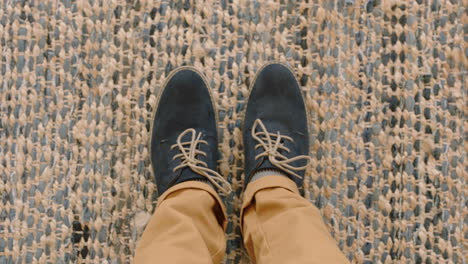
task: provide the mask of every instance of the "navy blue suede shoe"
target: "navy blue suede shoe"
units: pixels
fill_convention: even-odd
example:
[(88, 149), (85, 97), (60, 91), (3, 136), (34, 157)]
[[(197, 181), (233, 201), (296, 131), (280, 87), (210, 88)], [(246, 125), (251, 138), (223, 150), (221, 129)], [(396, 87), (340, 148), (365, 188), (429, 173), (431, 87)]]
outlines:
[(280, 172), (294, 181), (300, 189), (302, 188), (305, 170), (310, 162), (309, 150), (308, 118), (303, 97), (298, 83), (294, 75), (286, 65), (276, 63), (266, 65), (260, 69), (253, 81), (251, 88), (244, 119), (243, 130), (243, 141), (245, 157), (245, 187), (251, 180), (253, 175), (257, 172), (268, 170), (274, 170)]
[(207, 182), (224, 192), (228, 192), (230, 187), (226, 180), (217, 173), (218, 146), (217, 127), (217, 114), (207, 82), (202, 74), (192, 67), (182, 67), (175, 70), (169, 75), (158, 99), (157, 109), (154, 114), (151, 130), (150, 150), (152, 166), (159, 195), (163, 193), (169, 188), (179, 183), (192, 180)]

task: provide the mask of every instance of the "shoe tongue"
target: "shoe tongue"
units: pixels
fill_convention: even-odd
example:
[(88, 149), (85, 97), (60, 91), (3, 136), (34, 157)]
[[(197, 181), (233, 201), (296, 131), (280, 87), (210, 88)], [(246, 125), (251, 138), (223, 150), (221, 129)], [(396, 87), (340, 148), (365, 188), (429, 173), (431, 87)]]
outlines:
[(254, 174), (259, 171), (271, 170), (278, 171), (279, 171), (287, 175), (289, 175), (288, 174), (276, 166), (271, 163), (268, 158), (269, 157), (264, 157), (258, 164), (256, 168), (252, 173)]
[(203, 176), (201, 176), (195, 173), (191, 168), (187, 167), (181, 169), (180, 176), (180, 178), (187, 179), (199, 178), (203, 178)]
[(198, 174), (194, 172), (191, 168), (187, 167), (186, 167), (182, 169), (181, 168), (180, 174), (174, 177), (172, 181), (169, 184), (168, 188), (169, 188), (175, 185), (183, 182), (195, 180), (196, 181), (203, 181), (207, 180), (205, 177)]
[(268, 158), (269, 157), (264, 157), (258, 164), (255, 170), (255, 171), (269, 169), (273, 169), (277, 170), (278, 168), (271, 163)]

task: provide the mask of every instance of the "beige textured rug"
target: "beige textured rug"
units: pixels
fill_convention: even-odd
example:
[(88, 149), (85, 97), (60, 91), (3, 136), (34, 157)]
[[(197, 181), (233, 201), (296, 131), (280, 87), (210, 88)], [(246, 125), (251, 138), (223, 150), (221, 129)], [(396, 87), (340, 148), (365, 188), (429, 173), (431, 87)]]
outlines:
[(157, 199), (148, 153), (149, 127), (157, 93), (169, 72), (180, 65), (193, 65), (205, 73), (214, 93), (220, 114), (220, 171), (234, 186), (236, 193), (225, 198), (230, 215), (226, 263), (248, 263), (239, 234), (243, 158), (240, 125), (249, 85), (257, 69), (266, 62), (278, 60), (293, 66), (300, 81), (312, 119), (313, 165), (307, 183), (307, 196), (321, 211), (330, 231), (347, 257), (355, 263), (468, 263), (467, 138), (466, 39), (467, 0), (418, 0), (414, 1), (374, 0), (307, 0), (301, 1), (211, 0), (147, 1), (142, 0), (100, 1), (42, 0), (26, 1), (2, 0), (0, 8), (0, 263), (130, 263), (136, 244), (155, 205)]

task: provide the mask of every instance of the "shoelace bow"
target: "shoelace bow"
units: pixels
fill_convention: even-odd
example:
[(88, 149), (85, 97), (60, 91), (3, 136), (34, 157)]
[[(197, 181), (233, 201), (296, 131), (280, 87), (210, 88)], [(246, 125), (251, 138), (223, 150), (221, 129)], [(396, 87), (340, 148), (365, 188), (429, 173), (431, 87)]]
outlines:
[[(231, 190), (231, 186), (220, 174), (215, 171), (208, 168), (206, 162), (199, 160), (197, 156), (200, 155), (207, 157), (206, 153), (197, 148), (199, 144), (208, 144), (207, 141), (201, 139), (202, 133), (196, 133), (195, 129), (191, 128), (183, 132), (178, 136), (176, 144), (171, 146), (171, 150), (179, 147), (180, 153), (174, 156), (172, 160), (180, 159), (181, 163), (173, 169), (174, 172), (179, 169), (183, 168), (188, 167), (193, 171), (198, 174), (206, 178), (216, 187), (222, 191), (227, 195)], [(192, 133), (190, 141), (182, 142), (182, 138), (188, 133)]]
[[(294, 141), (291, 137), (279, 134), (279, 130), (276, 134), (268, 132), (268, 131), (263, 123), (260, 119), (256, 119), (253, 125), (252, 130), (252, 136), (259, 144), (255, 145), (255, 149), (262, 147), (265, 151), (255, 156), (256, 160), (262, 157), (267, 157), (271, 164), (284, 171), (296, 177), (300, 178), (302, 177), (293, 171), (303, 170), (307, 168), (311, 161), (310, 157), (306, 155), (301, 155), (289, 158), (279, 152), (279, 150), (283, 150), (287, 152), (291, 152), (288, 148), (283, 145), (282, 140), (288, 140), (294, 143)], [(290, 165), (290, 163), (301, 159), (305, 159), (307, 161), (306, 165), (297, 167)], [(259, 131), (256, 131), (257, 127), (261, 127)]]

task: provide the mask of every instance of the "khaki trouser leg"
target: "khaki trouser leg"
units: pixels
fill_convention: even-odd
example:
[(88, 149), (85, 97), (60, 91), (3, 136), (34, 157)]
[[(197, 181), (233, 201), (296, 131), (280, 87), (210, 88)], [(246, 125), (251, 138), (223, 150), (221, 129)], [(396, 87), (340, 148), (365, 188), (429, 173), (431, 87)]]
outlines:
[(300, 195), (294, 182), (282, 176), (266, 176), (249, 184), (245, 193), (241, 216), (244, 243), (253, 263), (266, 263), (270, 264), (279, 263), (325, 263), (329, 264), (338, 263), (349, 263), (330, 235), (317, 208)]
[(162, 263), (166, 264), (173, 263), (220, 263), (225, 255), (226, 244), (224, 231), (226, 218), (225, 209), (219, 197), (214, 189), (206, 183), (194, 181), (188, 181), (174, 186), (165, 192), (160, 198), (154, 214), (150, 220), (137, 247), (134, 263)]

